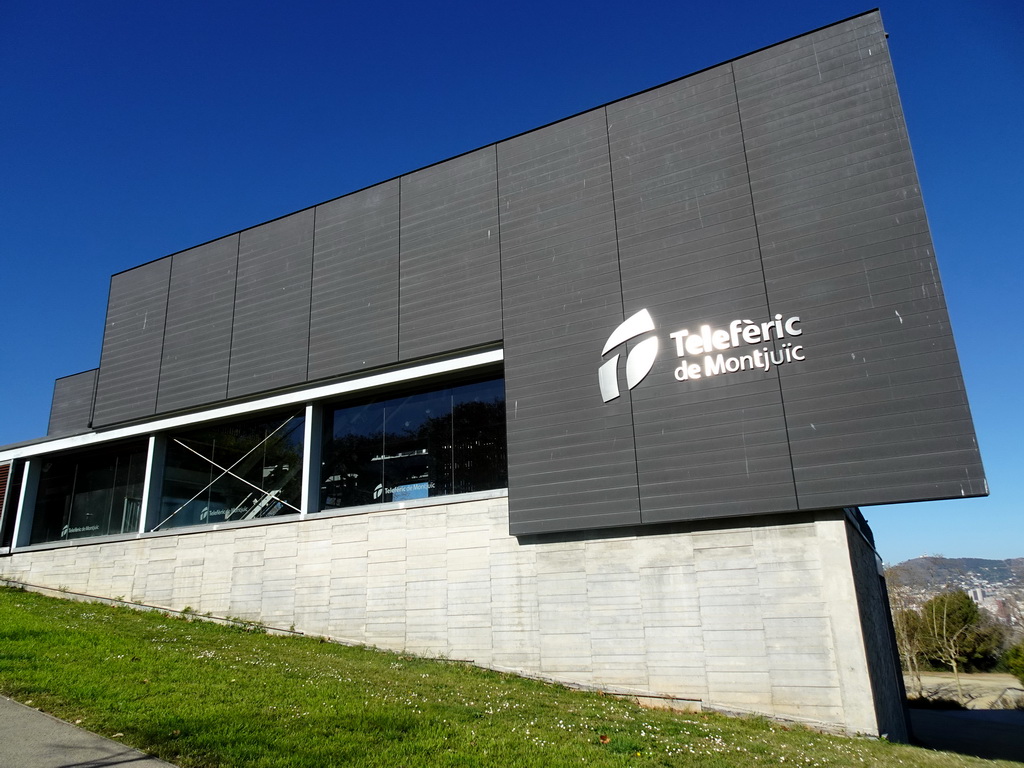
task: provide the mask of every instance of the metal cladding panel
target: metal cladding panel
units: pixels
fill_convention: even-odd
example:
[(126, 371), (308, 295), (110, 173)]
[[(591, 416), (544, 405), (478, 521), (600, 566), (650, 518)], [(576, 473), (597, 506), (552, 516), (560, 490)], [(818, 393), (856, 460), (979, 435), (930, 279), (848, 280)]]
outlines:
[(801, 317), (806, 361), (780, 367), (799, 504), (802, 509), (987, 494), (987, 490), (951, 333), (880, 17), (873, 12), (735, 61), (737, 89), (771, 311)]
[(171, 263), (171, 258), (167, 257), (112, 276), (92, 424), (97, 427), (153, 415), (155, 411)]
[(81, 373), (56, 379), (55, 383), (48, 428), (47, 436), (58, 436), (89, 432), (98, 368)]
[(502, 340), (497, 186), (495, 146), (491, 146), (405, 176), (401, 180), (401, 223), (399, 355), (402, 361)]
[(223, 400), (227, 395), (229, 359), (231, 344), (239, 238), (237, 234), (173, 255), (157, 404), (157, 413)]
[(598, 388), (598, 353), (613, 327), (623, 321), (605, 111), (600, 109), (498, 144), (498, 171), (509, 462), (510, 526), (511, 533), (536, 533), (634, 524), (640, 521), (635, 455), (628, 395), (602, 406)]
[(317, 206), (313, 263), (313, 286), (310, 326), (308, 379), (313, 380), (398, 362), (399, 294), (399, 183), (396, 179)]
[[(609, 105), (114, 277), (93, 414), (98, 426), (355, 373), (503, 341), (505, 362), (511, 533), (530, 534), (983, 494), (987, 492), (880, 18), (874, 11)], [(58, 394), (51, 429), (78, 422), (70, 396)], [(756, 366), (742, 362), (793, 351), (801, 346), (804, 358)], [(783, 339), (768, 326), (775, 319), (797, 323)], [(747, 323), (753, 338), (716, 337)], [(618, 330), (644, 309), (651, 323)], [(684, 329), (694, 348), (676, 345)]]
[[(692, 357), (679, 357), (669, 334), (683, 328), (698, 335), (703, 324), (722, 329), (735, 317), (765, 320), (770, 316), (759, 252), (731, 64), (727, 64), (609, 106), (608, 113), (625, 315), (647, 309), (655, 322), (660, 347), (653, 371), (631, 392), (643, 523), (795, 510), (796, 501), (778, 373), (756, 369), (728, 375), (676, 380), (675, 368), (695, 362)], [(620, 391), (626, 391), (623, 363), (619, 364)], [(600, 407), (600, 398), (590, 397), (595, 407)]]
[(314, 213), (311, 208), (240, 233), (228, 387), (228, 397), (242, 396), (302, 383), (306, 380), (312, 262)]

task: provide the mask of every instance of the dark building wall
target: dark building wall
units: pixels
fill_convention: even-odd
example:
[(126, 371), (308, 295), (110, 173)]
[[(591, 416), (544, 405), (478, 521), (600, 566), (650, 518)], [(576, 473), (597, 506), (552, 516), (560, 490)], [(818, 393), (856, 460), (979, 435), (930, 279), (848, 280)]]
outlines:
[(98, 426), (149, 417), (155, 413), (163, 345), (163, 335), (168, 295), (171, 261), (169, 257), (112, 276), (93, 414), (93, 425)]
[(196, 406), (226, 398), (233, 325), (239, 238), (237, 234), (173, 255), (170, 276), (167, 314), (157, 400), (157, 413)]
[(640, 522), (635, 454), (628, 397), (602, 407), (596, 391), (597, 358), (610, 329), (622, 321), (622, 303), (605, 111), (598, 109), (498, 145), (502, 274), (510, 498), (514, 500), (511, 531), (536, 532), (630, 524)]
[(777, 372), (750, 371), (680, 383), (673, 374), (679, 361), (666, 336), (677, 328), (697, 329), (704, 322), (720, 328), (736, 317), (764, 319), (769, 315), (731, 63), (620, 102), (608, 107), (625, 316), (646, 307), (661, 326), (662, 349), (654, 371), (632, 394), (643, 522), (651, 522), (797, 509)]
[(399, 181), (390, 181), (316, 207), (308, 372), (310, 380), (397, 363), (398, 357), (399, 297)]
[(501, 274), (500, 269), (496, 148), (491, 146), (408, 175), (401, 179), (400, 296), (399, 358), (409, 360), (502, 340)]
[(51, 437), (80, 433), (88, 431), (90, 423), (98, 369), (92, 369), (81, 373), (60, 378), (55, 381), (52, 404), (47, 433)]
[[(94, 424), (101, 427), (497, 343), (505, 348), (511, 530), (518, 534), (984, 494), (986, 489), (879, 14), (871, 12), (577, 116), (115, 276), (97, 386)], [(767, 321), (776, 315), (800, 318), (804, 362), (678, 381), (679, 360), (671, 332), (725, 327), (733, 320)], [(623, 363), (636, 345), (654, 337), (660, 347), (649, 375), (630, 391)], [(601, 354), (617, 325), (643, 308), (651, 314), (653, 330)], [(617, 353), (620, 396), (603, 403), (596, 371)], [(780, 353), (783, 341), (768, 339), (764, 349)]]
[(309, 337), (313, 244), (314, 210), (306, 210), (245, 231), (240, 235), (228, 383), (228, 397), (248, 395), (306, 382)]
[(856, 497), (859, 504), (984, 493), (983, 475), (938, 276), (922, 200), (880, 18), (875, 12), (736, 60), (736, 82), (767, 288), (772, 311), (800, 314), (813, 352), (805, 364), (780, 368), (800, 507), (813, 508), (842, 504), (841, 499)]

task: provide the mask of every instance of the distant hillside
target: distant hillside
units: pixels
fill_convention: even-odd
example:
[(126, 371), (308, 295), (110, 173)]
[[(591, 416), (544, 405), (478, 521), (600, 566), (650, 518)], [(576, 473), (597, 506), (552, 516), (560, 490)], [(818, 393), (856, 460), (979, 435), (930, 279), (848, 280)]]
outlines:
[(1024, 558), (997, 560), (969, 558), (920, 557), (897, 564), (891, 570), (898, 576), (900, 581), (909, 586), (940, 588), (947, 586), (969, 587), (979, 583), (1000, 584), (1012, 587), (1024, 587)]

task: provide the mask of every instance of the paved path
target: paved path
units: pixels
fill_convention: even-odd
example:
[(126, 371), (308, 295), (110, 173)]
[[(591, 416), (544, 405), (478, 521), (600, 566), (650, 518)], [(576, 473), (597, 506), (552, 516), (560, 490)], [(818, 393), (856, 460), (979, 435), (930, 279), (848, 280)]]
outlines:
[(84, 730), (78, 727), (4, 697), (0, 695), (0, 765), (4, 768), (104, 768), (110, 766), (129, 766), (133, 768), (174, 768), (170, 764), (123, 745)]

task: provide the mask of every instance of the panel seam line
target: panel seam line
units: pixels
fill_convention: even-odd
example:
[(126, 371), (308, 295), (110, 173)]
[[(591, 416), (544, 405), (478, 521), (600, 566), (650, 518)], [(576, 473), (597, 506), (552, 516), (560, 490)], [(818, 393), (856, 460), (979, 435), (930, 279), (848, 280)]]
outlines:
[(232, 312), (229, 336), (228, 355), (228, 364), (225, 388), (224, 399), (230, 399), (231, 362), (233, 355), (233, 339), (235, 324), (235, 316), (237, 305), (237, 292), (239, 276), (240, 252), (241, 232), (236, 237), (236, 257), (234, 276), (232, 283), (233, 294), (232, 299)]
[[(620, 322), (625, 321), (624, 290), (622, 275), (621, 256), (619, 238), (613, 164), (612, 159), (610, 129), (608, 118), (608, 109), (606, 105), (602, 110), (604, 115), (606, 150), (607, 154), (615, 243), (616, 264), (618, 275), (621, 316)], [(626, 393), (629, 399), (630, 426), (634, 459), (634, 473), (636, 481), (636, 495), (639, 524), (643, 524), (643, 510), (639, 472), (639, 458), (637, 448), (635, 414), (633, 407), (631, 389)]]
[(161, 338), (160, 353), (157, 369), (157, 378), (154, 396), (152, 416), (158, 413), (159, 396), (166, 340), (166, 333), (170, 304), (171, 287), (173, 279), (173, 274), (175, 259), (173, 255), (169, 257), (170, 259), (170, 264), (168, 272), (168, 281), (165, 297), (164, 318)]
[(319, 206), (314, 206), (311, 237), (310, 281), (308, 314), (306, 334), (306, 364), (304, 380), (307, 384), (310, 380), (309, 373), (309, 368), (312, 333), (312, 301), (314, 288), (313, 284), (315, 271), (316, 247), (316, 223)]
[[(737, 118), (750, 198), (752, 216), (766, 304), (769, 320), (773, 316), (766, 275), (753, 188), (751, 182), (749, 160), (743, 122), (742, 113), (736, 80), (735, 63), (731, 63), (729, 68), (735, 96)], [(800, 510), (800, 497), (795, 472), (788, 415), (786, 411), (785, 395), (783, 390), (780, 372), (776, 366), (775, 372), (778, 388), (784, 428), (786, 436), (786, 445), (796, 507)], [(777, 351), (776, 339), (772, 338), (772, 348)]]

